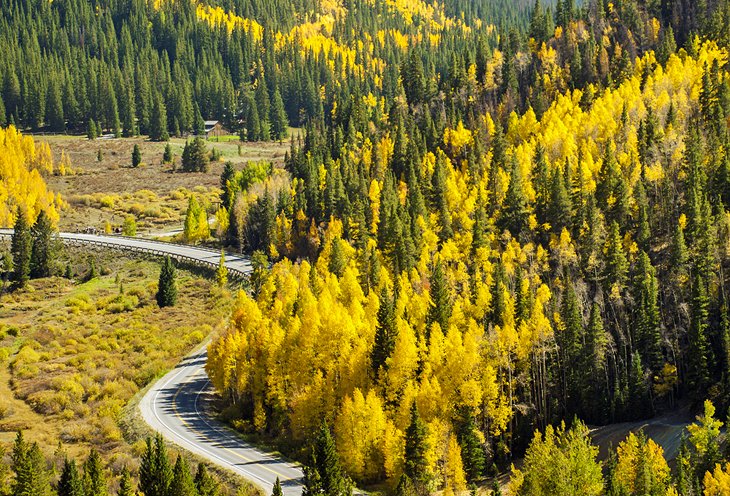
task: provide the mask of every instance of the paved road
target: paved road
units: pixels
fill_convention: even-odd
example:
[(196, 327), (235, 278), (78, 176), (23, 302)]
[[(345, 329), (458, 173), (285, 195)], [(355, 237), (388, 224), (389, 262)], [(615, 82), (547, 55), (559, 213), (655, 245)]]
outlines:
[[(59, 237), (66, 243), (81, 243), (104, 246), (143, 253), (150, 253), (170, 256), (177, 259), (190, 261), (202, 265), (214, 267), (218, 267), (220, 256), (219, 251), (192, 246), (160, 242), (141, 238), (133, 238), (120, 236), (73, 233), (59, 233)], [(252, 269), (250, 262), (247, 258), (234, 254), (226, 253), (226, 266), (233, 275), (244, 275), (250, 273)], [(8, 236), (13, 234), (11, 229), (0, 229), (0, 236)]]
[(279, 477), (285, 496), (300, 496), (302, 492), (302, 473), (300, 468), (275, 456), (262, 451), (244, 442), (229, 429), (205, 414), (205, 403), (211, 399), (212, 391), (204, 367), (208, 353), (205, 349), (195, 352), (186, 358), (174, 369), (159, 381), (149, 390), (140, 403), (140, 409), (145, 420), (152, 428), (174, 443), (225, 468), (254, 482), (270, 495), (275, 481)]
[[(187, 357), (148, 391), (140, 403), (140, 410), (146, 422), (170, 441), (218, 465), (250, 480), (270, 495), (275, 481), (279, 477), (285, 496), (300, 496), (302, 491), (302, 472), (299, 467), (245, 443), (229, 429), (206, 414), (204, 406), (211, 398), (213, 391), (204, 368), (207, 358), (207, 350), (203, 348)], [(71, 233), (59, 233), (60, 238), (66, 243), (84, 243), (128, 250), (143, 253), (164, 254), (203, 265), (218, 266), (220, 253), (196, 247), (159, 242), (137, 238)], [(242, 275), (250, 273), (252, 268), (248, 259), (227, 253), (226, 262), (229, 271)], [(0, 229), (0, 236), (12, 235), (12, 230)]]

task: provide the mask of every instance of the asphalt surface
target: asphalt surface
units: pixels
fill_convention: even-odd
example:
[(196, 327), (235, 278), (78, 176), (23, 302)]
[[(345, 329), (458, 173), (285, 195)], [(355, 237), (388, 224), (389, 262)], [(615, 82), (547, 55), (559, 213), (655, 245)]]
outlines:
[[(170, 372), (152, 386), (142, 399), (139, 406), (144, 420), (164, 437), (175, 444), (251, 481), (263, 489), (266, 494), (271, 494), (275, 480), (279, 477), (285, 496), (301, 496), (303, 473), (298, 466), (246, 443), (231, 430), (208, 415), (205, 406), (213, 396), (213, 391), (204, 368), (207, 358), (207, 351), (205, 347), (188, 356)], [(83, 243), (158, 255), (169, 255), (175, 258), (188, 260), (202, 265), (217, 266), (221, 252), (190, 246), (165, 243), (140, 238), (74, 233), (60, 233), (59, 237), (66, 243)], [(250, 273), (252, 268), (247, 258), (226, 253), (226, 265), (230, 271), (243, 275)], [(0, 236), (12, 236), (12, 230), (0, 228)]]
[(279, 477), (285, 496), (301, 496), (303, 473), (299, 467), (272, 454), (267, 453), (244, 442), (228, 428), (210, 417), (205, 411), (205, 406), (212, 396), (212, 390), (204, 368), (207, 358), (206, 348), (188, 356), (175, 368), (155, 384), (144, 396), (139, 406), (144, 419), (152, 428), (177, 445), (241, 476), (251, 481), (263, 489), (266, 494), (271, 494), (275, 479)]

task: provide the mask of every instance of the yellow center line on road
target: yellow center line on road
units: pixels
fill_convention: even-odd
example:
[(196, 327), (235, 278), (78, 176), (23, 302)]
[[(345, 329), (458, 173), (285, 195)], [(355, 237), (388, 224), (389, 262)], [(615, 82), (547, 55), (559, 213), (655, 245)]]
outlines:
[[(175, 417), (183, 423), (183, 425), (193, 432), (202, 437), (210, 443), (215, 443), (216, 441), (193, 427), (179, 414), (176, 403), (177, 398), (185, 385), (183, 383), (177, 390), (172, 399), (173, 412)], [(254, 460), (250, 459), (243, 455), (226, 447), (221, 447), (222, 449), (247, 462), (252, 463), (268, 471), (278, 477), (281, 482), (291, 479), (264, 465), (260, 464)], [(197, 372), (192, 376), (195, 377), (200, 372)]]

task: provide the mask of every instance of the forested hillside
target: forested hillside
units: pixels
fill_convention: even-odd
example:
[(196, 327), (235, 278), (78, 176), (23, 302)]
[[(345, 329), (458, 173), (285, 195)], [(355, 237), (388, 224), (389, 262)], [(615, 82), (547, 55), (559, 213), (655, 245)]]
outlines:
[[(0, 5), (0, 120), (24, 129), (82, 133), (97, 128), (120, 136), (147, 135), (154, 141), (201, 132), (204, 119), (218, 120), (245, 141), (286, 140), (291, 125), (304, 130), (291, 141), (283, 172), (265, 163), (224, 166), (216, 227), (219, 243), (251, 254), (255, 269), (246, 292), (241, 292), (229, 326), (210, 346), (208, 372), (236, 426), (271, 440), (308, 463), (307, 494), (347, 494), (351, 488), (342, 471), (360, 484), (377, 484), (403, 496), (433, 491), (458, 492), (507, 470), (515, 459), (524, 457), (523, 471), (512, 471), (515, 494), (727, 494), (720, 421), (730, 406), (730, 312), (726, 273), (730, 259), (730, 77), (728, 71), (730, 1), (559, 0), (554, 3), (490, 0), (323, 0), (319, 2), (247, 0), (10, 0)], [(649, 418), (682, 407), (699, 414), (671, 473), (660, 447), (640, 435), (627, 438), (604, 468), (596, 460), (584, 423), (597, 425)], [(183, 169), (201, 171), (190, 157), (194, 148), (206, 164), (204, 142), (191, 142)], [(189, 210), (205, 221), (206, 211), (192, 201)], [(209, 229), (187, 241), (207, 241)]]

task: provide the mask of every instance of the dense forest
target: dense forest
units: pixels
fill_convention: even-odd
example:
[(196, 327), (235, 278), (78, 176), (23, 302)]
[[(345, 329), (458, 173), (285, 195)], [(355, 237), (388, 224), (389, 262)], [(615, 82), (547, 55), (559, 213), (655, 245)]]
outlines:
[[(525, 456), (525, 467), (513, 475), (517, 494), (702, 494), (724, 494), (718, 417), (730, 407), (730, 314), (725, 273), (730, 260), (730, 81), (728, 71), (730, 1), (559, 0), (555, 3), (451, 0), (440, 3), (419, 0), (277, 1), (10, 0), (0, 5), (0, 121), (25, 129), (84, 133), (91, 128), (126, 136), (142, 133), (155, 140), (199, 132), (204, 119), (218, 119), (243, 140), (285, 140), (289, 126), (303, 127), (302, 137), (292, 138), (283, 173), (261, 163), (223, 170), (218, 227), (221, 242), (251, 254), (255, 269), (248, 292), (241, 292), (229, 328), (212, 342), (207, 372), (244, 429), (275, 440), (291, 454), (310, 461), (307, 482), (309, 493), (345, 494), (352, 488), (342, 470), (358, 483), (383, 483), (399, 494), (462, 490), (508, 469), (515, 458)], [(612, 474), (605, 483), (585, 426), (644, 419), (682, 407), (701, 413), (697, 430), (691, 430), (671, 475), (659, 447), (640, 435), (627, 438), (606, 466)], [(575, 459), (594, 461), (580, 467), (586, 483), (562, 487)], [(191, 199), (190, 225), (205, 217)], [(658, 474), (654, 482), (639, 479), (637, 470)], [(190, 227), (188, 242), (200, 238)]]

